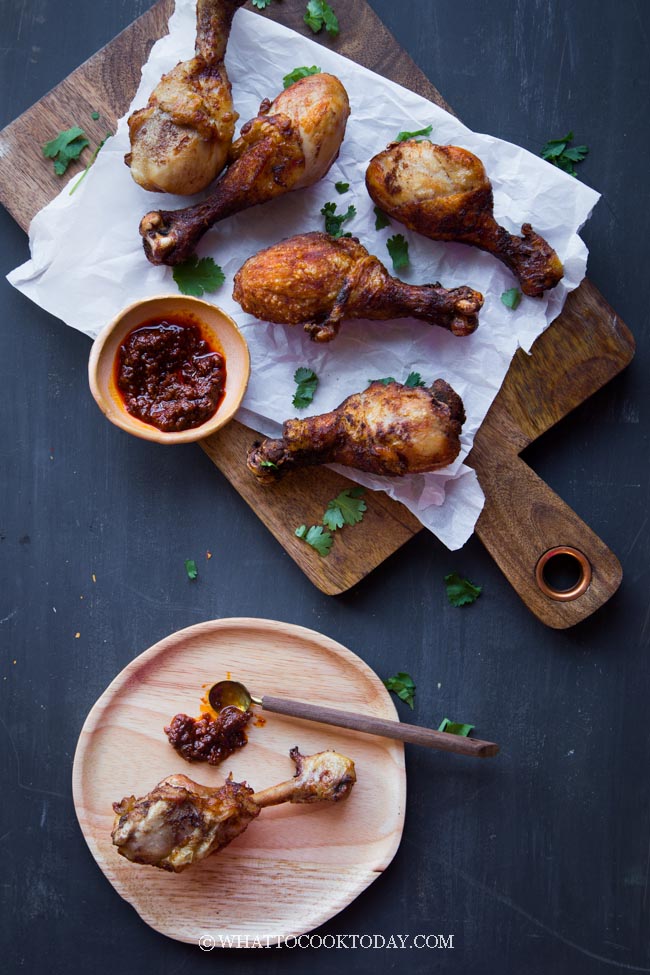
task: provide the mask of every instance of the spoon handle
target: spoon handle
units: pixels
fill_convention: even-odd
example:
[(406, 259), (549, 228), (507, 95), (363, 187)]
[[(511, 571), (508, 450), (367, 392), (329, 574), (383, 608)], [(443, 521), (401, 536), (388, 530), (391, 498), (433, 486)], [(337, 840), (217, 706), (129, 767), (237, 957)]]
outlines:
[(495, 756), (499, 750), (499, 746), (494, 743), (452, 734), (418, 726), (308, 703), (265, 695), (262, 699), (262, 706), (264, 710), (354, 730), (369, 734), (377, 735), (441, 750), (481, 758)]

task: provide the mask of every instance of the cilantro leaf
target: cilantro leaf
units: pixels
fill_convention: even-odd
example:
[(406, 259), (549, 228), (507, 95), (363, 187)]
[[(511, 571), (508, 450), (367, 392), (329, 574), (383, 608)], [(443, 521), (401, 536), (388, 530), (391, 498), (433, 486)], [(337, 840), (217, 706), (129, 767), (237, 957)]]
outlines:
[(589, 151), (588, 146), (581, 146), (571, 147), (565, 150), (563, 154), (564, 158), (573, 162), (580, 162), (584, 160)]
[(354, 205), (350, 205), (344, 214), (336, 214), (337, 203), (329, 202), (324, 204), (320, 212), (325, 218), (325, 232), (336, 238), (343, 236), (353, 236), (349, 233), (343, 233), (342, 229), (342, 225), (356, 215), (356, 209)]
[(540, 154), (542, 158), (571, 175), (577, 176), (574, 164), (582, 162), (590, 150), (586, 145), (576, 146), (568, 146), (573, 139), (573, 132), (571, 131), (566, 136), (559, 139), (549, 140), (543, 147)]
[(89, 170), (95, 161), (100, 151), (106, 142), (112, 135), (114, 133), (107, 132), (105, 137), (98, 145), (92, 154), (88, 163), (83, 171), (71, 188), (68, 195), (72, 195), (86, 176)]
[[(409, 388), (421, 387), (425, 387), (426, 383), (422, 380), (421, 373), (413, 371), (409, 373), (406, 379), (402, 385)], [(398, 382), (394, 377), (390, 376), (377, 379), (372, 379), (368, 380), (368, 383), (378, 382), (388, 386), (389, 383)]]
[(473, 585), (470, 581), (461, 577), (456, 572), (446, 575), (444, 578), (448, 600), (454, 606), (458, 607), (471, 604), (479, 597), (482, 591), (482, 587)]
[(375, 230), (379, 231), (380, 230), (390, 225), (390, 221), (386, 214), (376, 206), (374, 207), (375, 219)]
[(79, 127), (75, 126), (58, 134), (54, 139), (46, 143), (42, 148), (43, 157), (54, 159), (54, 172), (60, 176), (64, 175), (70, 163), (77, 160), (85, 147), (89, 146), (89, 141), (86, 137), (84, 130)]
[(470, 724), (454, 722), (450, 721), (447, 717), (443, 719), (438, 729), (439, 731), (466, 737), (468, 736), (475, 726)]
[(332, 532), (346, 525), (355, 525), (361, 522), (368, 507), (362, 497), (365, 492), (363, 488), (358, 487), (351, 489), (347, 489), (342, 492), (334, 499), (329, 501), (323, 517), (323, 522)]
[(272, 469), (277, 470), (279, 469), (277, 464), (269, 460), (263, 460), (260, 462), (260, 466), (263, 467)]
[(393, 269), (398, 270), (409, 265), (408, 242), (402, 234), (397, 234), (387, 240), (386, 245), (393, 264)]
[(271, 4), (271, 0), (251, 0), (253, 6), (260, 10), (263, 10)]
[[(327, 510), (324, 512), (321, 525), (312, 525), (309, 529), (304, 523), (295, 530), (295, 535), (317, 550), (321, 556), (326, 557), (332, 548), (333, 540), (332, 532), (346, 525), (354, 525), (359, 523), (363, 518), (366, 508), (366, 504), (361, 498), (365, 491), (362, 487), (345, 490), (328, 503)], [(323, 526), (331, 530), (325, 532)]]
[(42, 148), (43, 155), (47, 158), (55, 158), (61, 150), (65, 148), (69, 143), (80, 137), (85, 137), (84, 130), (77, 126), (68, 130), (62, 131), (52, 140), (46, 143)]
[(292, 400), (292, 405), (298, 409), (304, 409), (311, 403), (319, 381), (317, 375), (311, 370), (306, 367), (299, 367), (294, 374), (294, 381), (298, 384)]
[(350, 184), (346, 182), (340, 181), (334, 184), (336, 189), (339, 194), (343, 194), (349, 190)]
[(328, 502), (328, 507), (323, 516), (322, 523), (331, 531), (335, 531), (345, 525), (345, 521), (341, 509), (337, 507), (333, 501)]
[(323, 530), (321, 525), (312, 526), (308, 529), (304, 524), (295, 530), (295, 536), (303, 540), (318, 552), (322, 557), (326, 557), (329, 553), (331, 549), (333, 541), (331, 534)]
[(315, 65), (310, 67), (304, 66), (294, 68), (291, 72), (284, 76), (283, 81), (283, 85), (285, 89), (295, 82), (303, 78), (316, 74), (321, 73), (321, 69)]
[(91, 112), (91, 119), (97, 121), (95, 120), (99, 120), (100, 116), (99, 112), (95, 110)]
[(198, 258), (194, 256), (186, 261), (175, 266), (173, 272), (173, 278), (181, 293), (201, 298), (205, 292), (215, 292), (225, 281), (225, 276), (220, 266), (215, 263), (212, 257)]
[(558, 139), (550, 140), (544, 146), (541, 151), (542, 158), (548, 159), (561, 155), (574, 135), (572, 130), (566, 136)]
[(198, 576), (198, 571), (197, 566), (195, 560), (191, 559), (186, 559), (184, 565), (185, 563), (185, 569), (189, 580), (194, 581)]
[(395, 140), (395, 142), (400, 142), (415, 138), (419, 136), (427, 137), (431, 134), (433, 126), (430, 124), (422, 129), (415, 131), (400, 131)]
[(405, 672), (398, 672), (397, 674), (383, 681), (384, 684), (389, 691), (392, 691), (413, 710), (414, 708), (414, 699), (416, 686), (409, 674)]
[(519, 290), (515, 286), (501, 294), (501, 300), (503, 304), (511, 310), (515, 310), (520, 303), (522, 296)]
[(304, 17), (304, 21), (314, 33), (318, 33), (324, 26), (330, 37), (336, 37), (339, 32), (339, 22), (331, 6), (324, 0), (308, 0)]

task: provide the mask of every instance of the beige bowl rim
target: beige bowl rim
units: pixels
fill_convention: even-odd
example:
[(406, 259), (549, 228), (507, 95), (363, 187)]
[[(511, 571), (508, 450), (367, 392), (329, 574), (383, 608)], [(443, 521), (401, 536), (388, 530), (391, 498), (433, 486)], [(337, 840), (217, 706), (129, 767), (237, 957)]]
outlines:
[[(201, 440), (220, 429), (233, 418), (241, 403), (247, 386), (250, 373), (250, 356), (246, 340), (232, 318), (216, 305), (193, 296), (166, 294), (138, 300), (125, 307), (107, 324), (94, 341), (90, 354), (88, 366), (89, 385), (93, 396), (105, 416), (115, 425), (137, 437), (161, 444), (180, 444)], [(201, 425), (184, 431), (166, 432), (141, 421), (127, 412), (114, 386), (113, 375), (115, 354), (124, 337), (135, 327), (158, 314), (170, 314), (175, 312), (193, 313), (202, 324), (226, 359), (226, 393), (216, 413)]]

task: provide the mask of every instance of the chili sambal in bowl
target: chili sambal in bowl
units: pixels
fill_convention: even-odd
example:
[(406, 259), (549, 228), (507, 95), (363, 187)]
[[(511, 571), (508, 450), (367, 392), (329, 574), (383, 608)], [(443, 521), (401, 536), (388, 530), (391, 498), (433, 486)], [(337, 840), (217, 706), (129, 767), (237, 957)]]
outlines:
[(138, 437), (160, 443), (185, 443), (202, 439), (215, 432), (232, 419), (241, 403), (249, 379), (250, 359), (246, 342), (233, 320), (218, 307), (194, 297), (166, 295), (142, 300), (127, 307), (103, 330), (94, 342), (89, 359), (89, 382), (92, 393), (101, 410), (112, 423)]

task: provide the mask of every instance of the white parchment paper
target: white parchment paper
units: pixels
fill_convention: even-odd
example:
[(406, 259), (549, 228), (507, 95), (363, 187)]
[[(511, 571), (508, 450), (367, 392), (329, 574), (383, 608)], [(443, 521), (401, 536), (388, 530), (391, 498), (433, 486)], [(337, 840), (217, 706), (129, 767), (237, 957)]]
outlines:
[[(595, 191), (523, 149), (486, 135), (476, 134), (429, 101), (282, 26), (243, 9), (236, 14), (226, 60), (241, 124), (255, 115), (263, 97), (273, 98), (282, 88), (282, 77), (297, 65), (315, 65), (340, 77), (349, 94), (352, 112), (339, 158), (322, 182), (226, 220), (204, 236), (197, 252), (213, 256), (226, 273), (226, 283), (216, 294), (204, 296), (226, 310), (240, 325), (251, 349), (252, 375), (239, 419), (267, 435), (278, 435), (282, 421), (292, 416), (293, 374), (298, 366), (309, 365), (321, 379), (309, 414), (330, 410), (373, 378), (392, 376), (402, 381), (414, 369), (428, 382), (442, 376), (463, 398), (467, 414), (460, 458), (445, 471), (396, 479), (373, 477), (345, 468), (344, 473), (371, 488), (383, 490), (402, 502), (452, 550), (461, 547), (471, 534), (484, 501), (475, 473), (462, 462), (519, 346), (528, 351), (535, 339), (559, 313), (567, 295), (585, 276), (587, 251), (578, 233), (599, 197)], [(177, 0), (167, 35), (154, 45), (132, 106), (72, 197), (69, 191), (77, 176), (33, 220), (29, 232), (31, 259), (7, 277), (12, 284), (46, 310), (92, 337), (128, 303), (155, 294), (177, 291), (170, 268), (153, 267), (145, 258), (138, 231), (139, 218), (150, 209), (184, 207), (193, 200), (148, 193), (136, 185), (122, 159), (129, 146), (126, 118), (134, 108), (143, 106), (162, 73), (193, 54), (195, 31), (195, 0)], [(477, 332), (463, 339), (411, 319), (388, 323), (348, 322), (331, 344), (315, 345), (300, 329), (254, 322), (232, 299), (232, 277), (248, 256), (284, 237), (324, 227), (320, 209), (327, 200), (337, 202), (340, 212), (353, 202), (358, 215), (345, 226), (392, 269), (385, 242), (394, 233), (404, 233), (410, 244), (410, 267), (400, 275), (413, 284), (439, 280), (447, 287), (469, 284), (486, 296)], [(499, 296), (518, 283), (498, 260), (467, 246), (430, 241), (396, 223), (377, 233), (364, 179), (367, 162), (402, 130), (415, 130), (433, 123), (432, 141), (465, 146), (482, 159), (493, 185), (497, 220), (517, 234), (526, 221), (550, 241), (564, 263), (565, 279), (543, 299), (524, 298), (516, 312), (505, 308)], [(333, 188), (336, 181), (350, 182), (350, 191), (341, 196)]]

